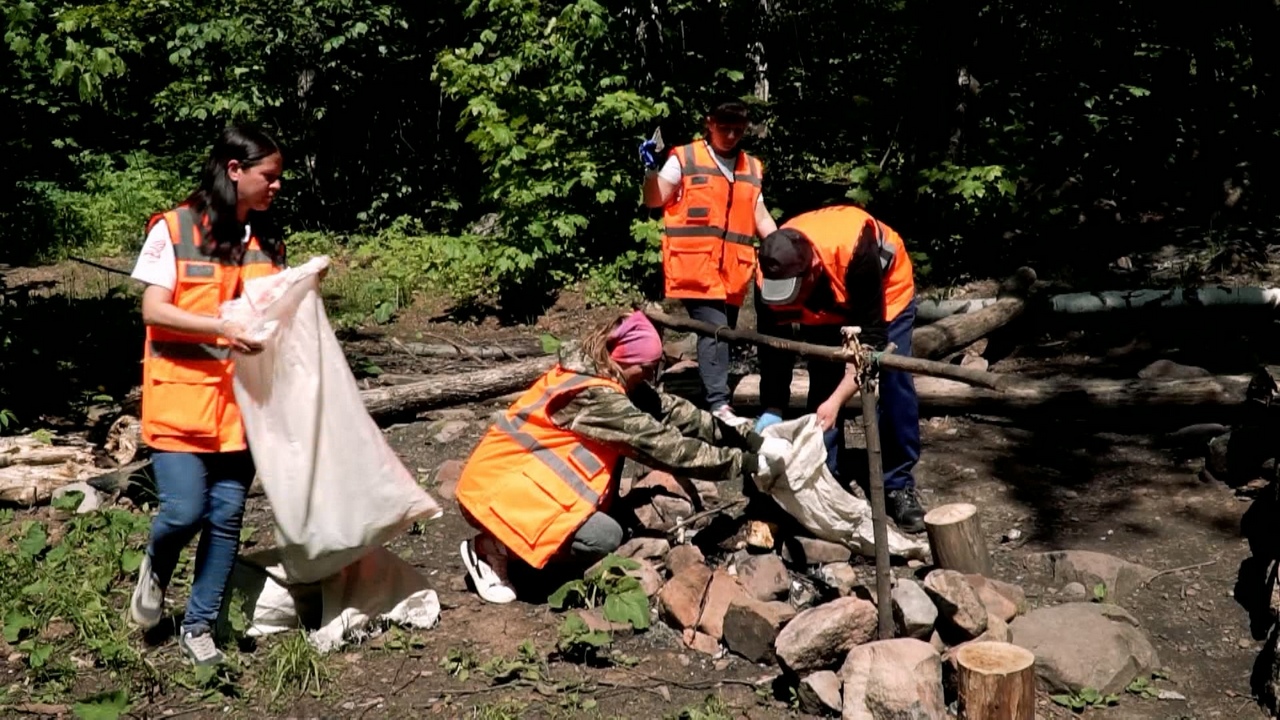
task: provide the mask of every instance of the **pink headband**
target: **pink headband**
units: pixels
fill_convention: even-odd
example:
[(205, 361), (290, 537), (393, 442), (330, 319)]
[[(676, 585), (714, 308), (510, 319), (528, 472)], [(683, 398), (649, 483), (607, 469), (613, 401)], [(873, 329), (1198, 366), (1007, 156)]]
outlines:
[(663, 351), (660, 335), (642, 311), (635, 311), (618, 325), (609, 336), (610, 356), (615, 362), (631, 365), (636, 365), (655, 362), (661, 359)]

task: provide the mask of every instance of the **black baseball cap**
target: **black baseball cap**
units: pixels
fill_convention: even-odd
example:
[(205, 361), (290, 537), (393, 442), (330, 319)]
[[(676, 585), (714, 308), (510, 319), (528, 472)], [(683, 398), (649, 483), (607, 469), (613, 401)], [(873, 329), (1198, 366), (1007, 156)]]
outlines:
[(798, 230), (784, 228), (770, 234), (763, 239), (759, 253), (759, 263), (763, 279), (760, 289), (761, 299), (768, 304), (787, 304), (794, 302), (800, 291), (803, 279), (812, 265), (813, 251), (808, 239)]

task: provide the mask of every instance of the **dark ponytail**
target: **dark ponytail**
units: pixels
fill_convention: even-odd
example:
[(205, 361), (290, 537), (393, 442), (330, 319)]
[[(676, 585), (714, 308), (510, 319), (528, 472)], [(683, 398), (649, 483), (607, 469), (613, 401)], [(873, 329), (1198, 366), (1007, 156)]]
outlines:
[[(243, 169), (251, 168), (280, 150), (276, 142), (262, 130), (242, 125), (231, 125), (222, 132), (215, 143), (200, 175), (199, 186), (184, 202), (198, 215), (205, 215), (207, 223), (204, 234), (204, 251), (217, 258), (237, 262), (243, 255), (244, 226), (237, 220), (236, 211), (238, 198), (236, 185), (228, 176), (227, 168), (230, 161), (237, 161)], [(259, 235), (267, 254), (275, 255), (277, 242), (268, 242)]]

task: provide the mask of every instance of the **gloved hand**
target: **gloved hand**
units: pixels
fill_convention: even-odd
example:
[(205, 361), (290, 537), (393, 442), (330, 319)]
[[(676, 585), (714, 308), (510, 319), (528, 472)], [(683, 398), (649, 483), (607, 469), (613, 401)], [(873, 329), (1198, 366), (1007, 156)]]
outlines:
[(646, 168), (655, 170), (658, 166), (657, 147), (656, 141), (650, 139), (640, 143), (639, 150), (640, 157)]
[(771, 412), (765, 412), (759, 416), (754, 427), (754, 431), (760, 434), (763, 430), (771, 425), (781, 422), (782, 418), (778, 415)]

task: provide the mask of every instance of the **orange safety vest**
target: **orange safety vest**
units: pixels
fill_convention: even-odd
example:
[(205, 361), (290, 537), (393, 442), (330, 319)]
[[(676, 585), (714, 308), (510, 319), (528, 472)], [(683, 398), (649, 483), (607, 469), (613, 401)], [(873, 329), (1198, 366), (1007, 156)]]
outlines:
[[(808, 238), (829, 280), (836, 307), (847, 307), (848, 295), (845, 285), (846, 274), (864, 225), (874, 224), (878, 244), (883, 280), (885, 322), (890, 322), (907, 308), (914, 296), (914, 284), (912, 264), (902, 239), (896, 232), (861, 209), (853, 206), (842, 205), (824, 208), (795, 216), (781, 227), (797, 229)], [(802, 300), (790, 305), (770, 306), (781, 321), (797, 322), (803, 325), (821, 325), (844, 324), (848, 319), (840, 313), (830, 310), (814, 311), (805, 307)], [(757, 282), (764, 278), (757, 270)]]
[(467, 461), (455, 490), (456, 499), (469, 516), (533, 568), (541, 568), (567, 543), (586, 520), (610, 497), (612, 478), (621, 454), (616, 450), (556, 426), (547, 411), (548, 403), (562, 396), (575, 394), (589, 387), (608, 387), (624, 393), (623, 385), (605, 378), (571, 372), (556, 365), (529, 388), (488, 431)]
[(665, 294), (668, 298), (725, 300), (729, 305), (742, 306), (756, 265), (756, 232), (755, 213), (762, 187), (763, 169), (760, 161), (744, 152), (739, 152), (733, 180), (727, 179), (714, 158), (708, 142), (700, 141), (672, 149), (682, 168), (682, 183), (664, 209), (664, 229), (662, 249)]
[[(141, 419), (143, 441), (154, 450), (176, 452), (228, 452), (247, 448), (241, 416), (235, 401), (233, 389), (234, 364), (229, 341), (219, 336), (189, 334), (148, 325), (144, 350)], [(150, 218), (146, 231), (162, 220), (167, 224), (178, 268), (172, 303), (181, 309), (198, 315), (217, 317), (221, 303), (239, 296), (244, 281), (278, 272), (284, 265), (283, 258), (273, 259), (265, 253), (256, 237), (251, 237), (239, 266), (213, 257), (201, 250), (201, 240), (208, 227), (185, 206)]]

